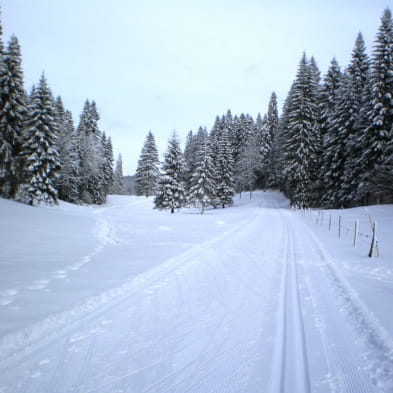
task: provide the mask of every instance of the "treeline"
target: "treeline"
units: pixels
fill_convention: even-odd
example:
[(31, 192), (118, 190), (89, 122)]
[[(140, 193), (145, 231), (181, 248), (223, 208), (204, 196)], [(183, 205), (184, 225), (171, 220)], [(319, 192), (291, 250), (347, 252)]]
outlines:
[(169, 209), (172, 213), (176, 209), (185, 206), (200, 206), (202, 213), (207, 206), (224, 207), (232, 205), (235, 192), (251, 191), (256, 187), (265, 187), (274, 181), (267, 165), (271, 160), (273, 138), (278, 122), (277, 99), (274, 92), (271, 97), (268, 112), (263, 118), (259, 114), (256, 121), (249, 115), (232, 116), (230, 109), (226, 115), (216, 118), (215, 123), (209, 133), (206, 128), (200, 127), (197, 133), (189, 132), (183, 153), (175, 132), (169, 141), (164, 160), (160, 167), (158, 153), (153, 134), (149, 132), (141, 153), (136, 173), (136, 195), (155, 196), (155, 206), (159, 209)]
[(98, 127), (99, 117), (95, 102), (86, 101), (80, 119), (79, 126), (75, 128), (71, 112), (65, 109), (60, 97), (54, 98), (44, 74), (29, 95), (24, 88), (21, 52), (17, 37), (12, 36), (7, 47), (3, 46), (1, 25), (0, 28), (0, 196), (14, 199), (32, 205), (41, 203), (56, 204), (59, 198), (74, 203), (104, 203), (108, 193), (121, 187), (121, 177), (115, 175), (120, 169), (113, 171), (113, 154), (111, 140)]
[[(357, 35), (352, 53), (350, 64), (342, 71), (336, 59), (332, 60), (326, 75), (322, 78), (315, 59), (304, 54), (300, 61), (296, 77), (285, 101), (281, 114), (278, 118), (276, 97), (273, 92), (267, 114), (254, 120), (248, 115), (232, 116), (230, 111), (225, 115), (217, 118), (210, 132), (201, 127), (197, 134), (189, 133), (183, 154), (175, 137), (170, 140), (164, 163), (160, 171), (156, 148), (144, 148), (140, 158), (136, 177), (138, 195), (156, 195), (155, 207), (174, 209), (185, 205), (216, 206), (231, 205), (234, 192), (251, 191), (256, 188), (277, 188), (284, 192), (294, 206), (335, 208), (393, 202), (393, 26), (391, 10), (385, 9), (383, 13), (371, 56), (368, 56), (362, 34)], [(150, 134), (150, 146), (154, 137)]]

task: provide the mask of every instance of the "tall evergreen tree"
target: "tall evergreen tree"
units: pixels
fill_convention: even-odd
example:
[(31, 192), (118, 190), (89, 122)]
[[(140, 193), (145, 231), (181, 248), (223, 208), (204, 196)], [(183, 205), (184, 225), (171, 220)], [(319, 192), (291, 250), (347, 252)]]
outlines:
[(361, 142), (363, 149), (361, 161), (365, 169), (358, 190), (358, 196), (362, 198), (363, 203), (367, 203), (373, 201), (378, 202), (383, 193), (378, 192), (374, 193), (370, 187), (372, 180), (378, 173), (380, 167), (385, 165), (389, 159), (389, 155), (387, 149), (393, 137), (393, 132), (392, 128), (393, 120), (393, 26), (392, 15), (390, 9), (385, 9), (382, 16), (379, 30), (377, 34), (372, 56), (371, 76), (371, 95), (370, 99), (371, 105), (371, 109), (368, 114), (371, 124), (361, 136)]
[(349, 207), (360, 202), (359, 198), (356, 196), (359, 183), (362, 181), (359, 170), (363, 170), (363, 165), (359, 165), (362, 160), (362, 148), (359, 143), (362, 134), (368, 126), (369, 119), (361, 120), (363, 116), (362, 113), (368, 105), (369, 99), (369, 76), (370, 64), (362, 35), (359, 32), (352, 54), (352, 59), (347, 71), (348, 77), (344, 81), (340, 99), (337, 101), (336, 120), (332, 122), (333, 130), (338, 129), (341, 138), (341, 142), (343, 146), (339, 148), (343, 153), (343, 158), (344, 164), (340, 176), (340, 180), (334, 189), (336, 190), (331, 201), (337, 206)]
[(80, 187), (80, 165), (78, 144), (79, 140), (75, 128), (71, 112), (67, 110), (65, 110), (62, 126), (62, 137), (64, 141), (62, 146), (62, 150), (60, 156), (61, 167), (59, 173), (59, 178), (57, 182), (58, 191), (60, 199), (73, 203), (79, 203), (80, 201), (79, 191)]
[(204, 210), (207, 206), (215, 204), (215, 179), (214, 166), (212, 160), (211, 144), (210, 140), (206, 135), (204, 139), (199, 141), (194, 173), (192, 174), (191, 185), (188, 194), (188, 203), (201, 207), (201, 213), (203, 214)]
[(123, 173), (122, 157), (120, 153), (116, 161), (114, 173), (114, 179), (112, 189), (111, 193), (115, 194), (122, 194), (124, 189), (123, 174)]
[(34, 91), (31, 102), (27, 119), (21, 156), (23, 160), (23, 168), (22, 183), (19, 188), (17, 194), (17, 199), (22, 202), (32, 205), (38, 204), (42, 202), (48, 204), (53, 204), (57, 203), (57, 192), (55, 185), (58, 171), (60, 167), (59, 158), (56, 148), (57, 124), (53, 97), (43, 74), (38, 86)]
[(224, 209), (226, 205), (233, 205), (233, 197), (235, 193), (234, 170), (233, 153), (227, 130), (224, 129), (219, 136), (216, 136), (215, 140), (213, 140), (217, 147), (217, 154), (214, 158), (215, 161), (216, 187), (215, 191), (217, 203), (221, 204)]
[(113, 162), (114, 164), (113, 149), (112, 142), (110, 137), (106, 137), (104, 132), (102, 137), (103, 159), (103, 164), (102, 171), (105, 193), (107, 196), (111, 191), (113, 187), (114, 179), (114, 173)]
[(261, 129), (262, 133), (259, 145), (259, 152), (260, 168), (258, 176), (260, 178), (259, 185), (265, 188), (268, 185), (274, 185), (275, 182), (272, 168), (273, 152), (273, 142), (277, 130), (279, 118), (278, 116), (277, 99), (275, 92), (273, 92), (270, 98), (268, 109), (265, 120)]
[(102, 134), (98, 126), (99, 116), (94, 100), (91, 104), (87, 99), (80, 118), (80, 122), (77, 131), (79, 139), (79, 151), (81, 166), (81, 188), (80, 190), (81, 200), (86, 203), (103, 204), (106, 199), (106, 189), (103, 172), (104, 160), (104, 151), (102, 143)]
[[(254, 134), (250, 136), (240, 155), (235, 167), (235, 175), (237, 187), (240, 193), (246, 190), (250, 192), (250, 200), (252, 196), (252, 192), (255, 188), (258, 172), (260, 173), (262, 159), (260, 146), (259, 145), (259, 136), (256, 131)], [(266, 129), (265, 134), (269, 133)], [(263, 159), (267, 159), (266, 155)]]
[[(18, 177), (20, 170), (18, 157), (20, 153), (20, 145), (24, 123), (26, 116), (26, 110), (25, 93), (23, 85), (23, 77), (20, 48), (17, 38), (12, 35), (5, 55), (0, 51), (0, 195), (7, 197), (14, 197), (19, 180)], [(0, 46), (2, 49), (2, 42)]]
[(305, 55), (305, 53), (300, 62), (297, 76), (291, 90), (291, 95), (290, 108), (288, 108), (288, 123), (285, 132), (287, 133), (284, 147), (285, 175), (289, 184), (289, 196), (292, 204), (301, 207), (306, 207), (311, 206), (315, 199), (313, 186), (314, 176), (314, 172), (316, 169), (315, 158), (319, 151), (319, 127), (318, 123), (319, 117), (315, 97), (317, 94), (317, 88), (315, 84), (315, 71), (311, 70)]
[(183, 155), (176, 135), (174, 132), (168, 143), (168, 147), (162, 167), (162, 172), (159, 181), (158, 190), (155, 199), (155, 207), (159, 209), (168, 209), (174, 214), (175, 209), (179, 209), (184, 205), (185, 197), (184, 185), (183, 181), (185, 165)]
[(324, 135), (323, 163), (321, 173), (325, 191), (322, 200), (323, 205), (330, 207), (338, 207), (347, 206), (349, 202), (348, 197), (351, 191), (351, 180), (352, 174), (348, 174), (348, 168), (352, 166), (357, 159), (354, 157), (354, 153), (357, 148), (351, 144), (351, 138), (356, 145), (359, 138), (359, 130), (357, 130), (357, 123), (360, 113), (365, 86), (368, 78), (368, 69), (369, 67), (363, 39), (360, 33), (355, 42), (351, 62), (341, 79), (340, 85), (338, 90), (334, 97), (336, 101), (330, 110), (326, 120), (326, 131)]
[(159, 175), (160, 175), (159, 168), (159, 158), (155, 140), (153, 133), (149, 131), (142, 149), (140, 157), (138, 162), (138, 166), (136, 172), (136, 187), (135, 185), (137, 195), (143, 195), (147, 197), (151, 196), (155, 194), (157, 190)]

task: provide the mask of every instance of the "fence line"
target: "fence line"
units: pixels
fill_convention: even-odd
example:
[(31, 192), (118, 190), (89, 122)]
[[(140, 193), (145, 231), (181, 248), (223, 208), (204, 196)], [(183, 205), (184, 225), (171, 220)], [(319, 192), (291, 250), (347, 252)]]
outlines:
[[(347, 225), (343, 225), (343, 220), (341, 215), (338, 215), (337, 226), (337, 234), (339, 239), (352, 233), (353, 233), (353, 239), (352, 244), (355, 249), (357, 247), (359, 240), (364, 241), (370, 241), (370, 248), (368, 254), (370, 258), (374, 256), (379, 257), (380, 255), (377, 234), (377, 223), (372, 218), (367, 209), (365, 209), (367, 214), (370, 225), (370, 233), (366, 233), (360, 232), (359, 219), (355, 218), (353, 227), (348, 227)], [(328, 226), (329, 233), (333, 230), (333, 225), (332, 214), (325, 210), (301, 209), (294, 208), (302, 217), (318, 225), (323, 226), (324, 224)], [(325, 221), (325, 215), (329, 213), (329, 219)]]

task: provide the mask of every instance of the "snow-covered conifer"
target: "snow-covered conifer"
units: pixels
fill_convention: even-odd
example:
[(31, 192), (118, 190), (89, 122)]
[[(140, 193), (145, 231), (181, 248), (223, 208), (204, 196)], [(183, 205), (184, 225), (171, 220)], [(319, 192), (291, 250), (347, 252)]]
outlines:
[(285, 170), (285, 176), (288, 183), (288, 195), (291, 199), (291, 203), (297, 206), (304, 207), (310, 206), (314, 200), (313, 178), (316, 167), (315, 158), (319, 151), (318, 122), (319, 117), (315, 97), (317, 93), (317, 88), (315, 84), (315, 70), (311, 72), (305, 53), (300, 62), (297, 76), (291, 90), (291, 97), (287, 115), (288, 119), (285, 132), (286, 133), (284, 150)]
[(114, 179), (112, 189), (111, 193), (115, 194), (122, 194), (124, 189), (123, 174), (123, 170), (122, 157), (120, 153), (116, 161), (114, 173)]
[(385, 166), (390, 159), (387, 147), (393, 138), (393, 131), (392, 127), (393, 121), (393, 23), (391, 9), (385, 9), (382, 16), (380, 26), (373, 49), (370, 80), (370, 90), (371, 96), (369, 100), (371, 107), (367, 117), (370, 119), (370, 124), (362, 134), (360, 140), (363, 150), (361, 159), (361, 163), (364, 169), (362, 178), (358, 186), (357, 196), (362, 199), (362, 203), (368, 203), (372, 201), (378, 202), (384, 195), (380, 192), (373, 193), (372, 187), (368, 186), (373, 182), (371, 179), (377, 175), (381, 166)]
[(20, 162), (19, 158), (22, 133), (26, 116), (26, 108), (25, 93), (23, 85), (23, 73), (21, 65), (21, 56), (19, 43), (16, 37), (12, 36), (8, 45), (6, 53), (0, 52), (0, 89), (1, 93), (0, 102), (0, 195), (7, 197), (14, 197), (19, 180), (18, 175), (20, 171)]
[(157, 189), (159, 176), (160, 175), (159, 168), (159, 158), (155, 140), (153, 133), (149, 131), (142, 149), (137, 168), (136, 173), (135, 187), (137, 195), (143, 195), (147, 197), (155, 195)]
[(215, 157), (213, 154), (214, 160), (214, 167), (216, 178), (216, 189), (215, 191), (217, 204), (221, 204), (223, 208), (227, 205), (233, 205), (233, 197), (235, 193), (234, 172), (234, 166), (232, 148), (229, 138), (228, 132), (224, 129), (212, 142), (217, 146), (217, 151)]
[(114, 164), (113, 149), (112, 142), (110, 137), (106, 137), (104, 132), (102, 137), (103, 159), (103, 164), (102, 168), (103, 174), (103, 178), (105, 193), (107, 196), (111, 191), (113, 187), (114, 179), (114, 173), (113, 162)]
[(211, 142), (207, 135), (205, 135), (204, 139), (200, 139), (198, 145), (198, 149), (196, 157), (194, 173), (192, 174), (191, 183), (187, 197), (189, 203), (199, 207), (201, 207), (201, 213), (203, 213), (205, 208), (210, 205), (213, 206), (215, 203), (215, 182), (216, 178), (214, 170), (214, 166), (212, 161)]
[(23, 169), (22, 180), (17, 192), (17, 200), (32, 205), (38, 204), (42, 202), (48, 204), (56, 204), (58, 195), (55, 185), (58, 171), (60, 167), (59, 157), (56, 149), (57, 123), (53, 97), (43, 74), (32, 96), (26, 123), (23, 143), (21, 149), (21, 157), (23, 161)]
[(103, 176), (104, 156), (104, 151), (102, 143), (102, 134), (98, 126), (99, 116), (94, 100), (91, 104), (87, 99), (80, 118), (80, 122), (77, 130), (79, 141), (81, 172), (81, 187), (80, 191), (82, 201), (86, 203), (103, 204), (106, 199), (106, 189)]
[(155, 199), (155, 207), (158, 209), (169, 209), (172, 213), (183, 206), (185, 201), (185, 193), (183, 180), (185, 165), (183, 155), (176, 135), (174, 132), (168, 143), (168, 147), (162, 167), (161, 175), (160, 175), (158, 188)]

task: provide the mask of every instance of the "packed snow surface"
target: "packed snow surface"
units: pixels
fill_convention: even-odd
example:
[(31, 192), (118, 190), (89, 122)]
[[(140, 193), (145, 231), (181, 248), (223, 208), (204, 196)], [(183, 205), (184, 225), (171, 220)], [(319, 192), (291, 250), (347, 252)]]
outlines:
[[(202, 216), (196, 209), (185, 209), (175, 214), (153, 210), (152, 199), (127, 196), (112, 196), (106, 205), (99, 207), (84, 207), (61, 203), (56, 207), (30, 207), (0, 198), (0, 393), (224, 393), (283, 393), (331, 392), (352, 393), (393, 392), (393, 206), (386, 206), (326, 211), (294, 211), (282, 195), (275, 192), (256, 192), (251, 200), (245, 194), (232, 208), (207, 210)], [(379, 257), (367, 258), (371, 240), (370, 223), (376, 222)], [(359, 233), (356, 248), (353, 247), (356, 219)]]

